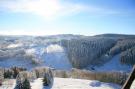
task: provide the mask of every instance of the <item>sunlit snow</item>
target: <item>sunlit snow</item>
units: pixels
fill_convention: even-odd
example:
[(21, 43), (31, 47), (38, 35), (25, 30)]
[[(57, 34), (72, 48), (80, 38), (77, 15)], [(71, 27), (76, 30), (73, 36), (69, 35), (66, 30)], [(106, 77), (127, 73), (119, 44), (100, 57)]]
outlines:
[(23, 44), (19, 43), (15, 44), (10, 44), (6, 47), (9, 48), (15, 48), (23, 46)]

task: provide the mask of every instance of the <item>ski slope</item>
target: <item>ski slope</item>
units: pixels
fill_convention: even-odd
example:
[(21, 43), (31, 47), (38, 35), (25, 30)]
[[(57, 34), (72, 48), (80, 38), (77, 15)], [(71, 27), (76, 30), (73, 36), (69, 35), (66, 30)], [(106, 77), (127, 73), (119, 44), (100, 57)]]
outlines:
[(43, 57), (45, 61), (44, 61), (46, 66), (47, 66), (58, 69), (69, 70), (73, 67), (72, 66), (68, 59), (65, 51), (64, 48), (58, 45), (51, 45), (46, 48), (46, 52), (44, 56)]

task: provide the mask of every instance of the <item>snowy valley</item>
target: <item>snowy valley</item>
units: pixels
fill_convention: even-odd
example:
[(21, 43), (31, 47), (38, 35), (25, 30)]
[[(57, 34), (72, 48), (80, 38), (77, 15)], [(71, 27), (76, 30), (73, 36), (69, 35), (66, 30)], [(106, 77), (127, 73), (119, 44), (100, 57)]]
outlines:
[[(123, 84), (124, 83), (132, 68), (135, 63), (135, 36), (126, 35), (104, 34), (102, 35), (91, 36), (73, 35), (59, 35), (42, 37), (26, 36), (1, 36), (0, 41), (0, 66), (3, 70), (3, 74), (7, 74), (11, 72), (10, 76), (6, 77), (8, 76), (3, 75), (6, 80), (3, 80), (3, 84), (0, 88), (1, 89), (13, 89), (16, 85), (16, 81), (13, 77), (12, 74), (13, 76), (15, 72), (13, 67), (24, 68), (26, 72), (27, 71), (28, 71), (36, 75), (36, 78), (32, 81), (28, 78), (31, 82), (31, 88), (34, 89), (44, 89), (43, 87), (42, 80), (43, 76), (42, 73), (44, 73), (42, 69), (44, 67), (50, 67), (52, 70), (54, 77), (54, 82), (52, 86), (52, 88), (44, 88), (47, 89), (120, 89)], [(9, 82), (12, 82), (12, 86), (8, 87)], [(41, 76), (37, 78), (37, 72), (38, 71), (39, 75), (41, 74)], [(33, 75), (28, 73), (27, 75), (31, 76)], [(37, 68), (39, 69), (36, 71), (36, 67)], [(21, 72), (23, 71), (18, 70)]]

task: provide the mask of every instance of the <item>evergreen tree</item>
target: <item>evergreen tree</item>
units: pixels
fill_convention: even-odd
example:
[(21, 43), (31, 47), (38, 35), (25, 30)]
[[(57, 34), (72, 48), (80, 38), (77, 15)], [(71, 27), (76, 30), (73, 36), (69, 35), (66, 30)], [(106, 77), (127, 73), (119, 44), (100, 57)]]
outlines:
[(44, 86), (48, 86), (49, 85), (47, 81), (48, 81), (47, 78), (46, 74), (45, 73), (43, 80), (43, 84)]
[(13, 89), (31, 89), (30, 83), (28, 79), (26, 79), (22, 82), (21, 81), (17, 81), (16, 85), (17, 84), (15, 88)]
[(28, 79), (25, 79), (23, 83), (23, 85), (22, 89), (31, 89), (30, 83)]
[(15, 88), (13, 89), (23, 89), (23, 86), (21, 82), (18, 82)]

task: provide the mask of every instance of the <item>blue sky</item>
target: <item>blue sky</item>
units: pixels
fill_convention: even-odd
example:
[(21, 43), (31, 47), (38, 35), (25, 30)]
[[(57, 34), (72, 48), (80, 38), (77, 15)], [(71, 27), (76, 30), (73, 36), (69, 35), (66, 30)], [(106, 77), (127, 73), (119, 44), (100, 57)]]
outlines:
[(43, 35), (64, 34), (72, 34), (91, 35), (108, 33), (129, 34), (135, 34), (135, 0), (0, 0), (0, 34), (5, 35)]

